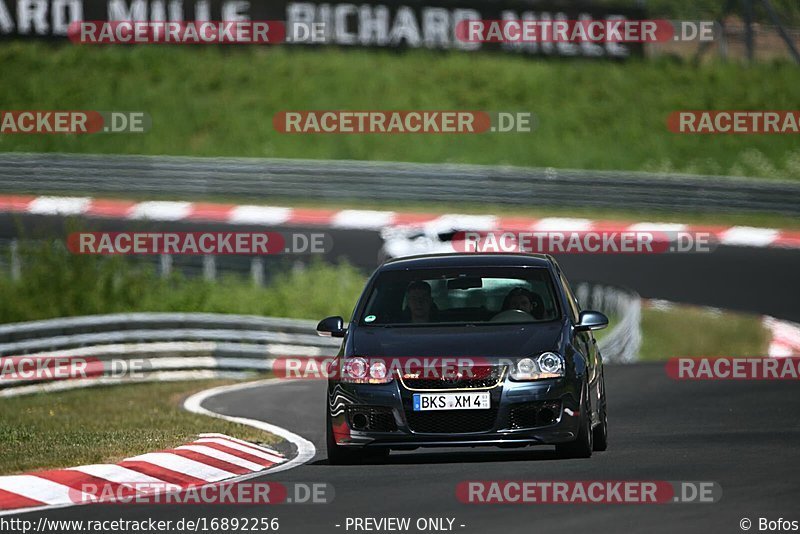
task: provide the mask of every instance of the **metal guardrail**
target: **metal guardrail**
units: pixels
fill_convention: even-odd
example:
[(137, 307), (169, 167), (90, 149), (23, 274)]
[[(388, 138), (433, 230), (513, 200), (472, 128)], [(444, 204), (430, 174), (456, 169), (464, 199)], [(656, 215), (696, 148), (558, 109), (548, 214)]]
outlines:
[(343, 161), (145, 156), (125, 156), (8, 153), (0, 155), (0, 191), (38, 193), (162, 195), (166, 192), (186, 198), (216, 195), (252, 199), (262, 197), (403, 201), (436, 201), (616, 208), (623, 206), (634, 209), (769, 212), (800, 216), (800, 183), (714, 176), (673, 175), (625, 172), (465, 165)]
[(575, 286), (576, 297), (583, 308), (599, 310), (617, 319), (610, 331), (600, 338), (598, 346), (605, 362), (630, 363), (637, 360), (642, 341), (641, 324), (641, 297), (633, 291), (611, 286), (583, 282)]
[(316, 339), (325, 340), (316, 336), (315, 321), (246, 315), (203, 313), (144, 312), (97, 315), (52, 319), (0, 325), (0, 344), (15, 341), (38, 339), (43, 337), (64, 336), (86, 333), (96, 333), (132, 330), (207, 329), (250, 330), (270, 331), (276, 333), (314, 334)]
[(11, 324), (0, 326), (0, 356), (20, 355), (50, 351), (60, 351), (100, 345), (138, 344), (143, 345), (159, 342), (213, 342), (215, 351), (220, 349), (229, 354), (235, 354), (240, 346), (243, 353), (252, 354), (255, 350), (263, 358), (275, 353), (270, 347), (279, 346), (286, 354), (286, 347), (314, 348), (321, 349), (339, 347), (337, 340), (319, 337), (315, 330), (316, 322), (310, 321), (254, 316), (205, 313), (131, 313), (76, 317)]
[[(0, 325), (0, 357), (41, 356), (78, 357), (90, 367), (81, 378), (56, 380), (45, 372), (31, 377), (4, 377), (0, 371), (0, 397), (48, 391), (55, 391), (88, 385), (106, 385), (151, 380), (184, 380), (218, 378), (244, 379), (256, 372), (269, 371), (275, 358), (279, 356), (301, 358), (316, 356), (333, 356), (337, 351), (341, 340), (319, 337), (315, 332), (316, 322), (256, 316), (203, 313), (133, 313), (76, 317)], [(115, 375), (119, 362), (136, 359), (136, 372)]]

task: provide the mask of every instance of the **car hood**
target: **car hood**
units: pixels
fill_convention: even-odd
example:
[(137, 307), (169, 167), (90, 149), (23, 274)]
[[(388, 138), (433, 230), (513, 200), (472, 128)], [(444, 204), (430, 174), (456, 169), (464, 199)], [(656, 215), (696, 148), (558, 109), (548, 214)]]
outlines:
[(505, 358), (523, 357), (559, 348), (564, 324), (558, 320), (546, 323), (444, 327), (365, 327), (353, 329), (347, 355), (371, 357), (450, 357), (475, 356)]

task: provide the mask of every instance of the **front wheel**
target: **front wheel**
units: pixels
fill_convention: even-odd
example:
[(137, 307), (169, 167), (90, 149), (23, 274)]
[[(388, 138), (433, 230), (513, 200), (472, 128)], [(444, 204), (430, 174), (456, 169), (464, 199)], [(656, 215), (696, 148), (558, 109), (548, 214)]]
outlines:
[(591, 457), (593, 449), (593, 439), (594, 435), (591, 425), (591, 414), (589, 410), (588, 397), (588, 391), (585, 387), (581, 405), (581, 419), (580, 426), (577, 438), (573, 441), (556, 445), (556, 451), (558, 455), (564, 458), (587, 458)]
[(604, 376), (601, 380), (601, 394), (599, 404), (600, 418), (599, 416), (600, 422), (593, 431), (593, 449), (596, 451), (605, 451), (608, 447), (608, 432), (607, 413), (606, 398), (604, 382)]

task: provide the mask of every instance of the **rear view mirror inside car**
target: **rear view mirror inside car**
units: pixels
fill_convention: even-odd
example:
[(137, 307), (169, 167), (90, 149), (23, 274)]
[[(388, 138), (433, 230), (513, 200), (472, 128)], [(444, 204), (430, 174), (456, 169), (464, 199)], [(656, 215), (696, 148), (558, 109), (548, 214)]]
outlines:
[(478, 277), (458, 277), (460, 278), (448, 279), (447, 286), (448, 290), (463, 290), (467, 289), (480, 288), (483, 286), (482, 279)]

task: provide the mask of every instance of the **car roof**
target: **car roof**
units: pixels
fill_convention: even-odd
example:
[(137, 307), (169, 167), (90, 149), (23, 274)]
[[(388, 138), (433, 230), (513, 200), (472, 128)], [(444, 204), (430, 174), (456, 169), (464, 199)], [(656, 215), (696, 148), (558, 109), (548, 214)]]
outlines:
[(441, 253), (439, 254), (428, 254), (402, 257), (389, 260), (382, 265), (380, 271), (387, 271), (448, 267), (550, 267), (552, 259), (549, 255), (537, 254), (507, 253), (492, 254), (460, 253)]

